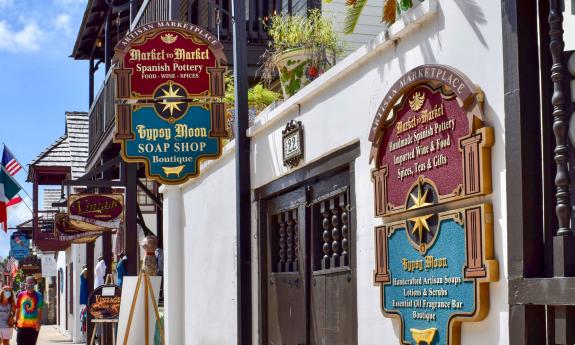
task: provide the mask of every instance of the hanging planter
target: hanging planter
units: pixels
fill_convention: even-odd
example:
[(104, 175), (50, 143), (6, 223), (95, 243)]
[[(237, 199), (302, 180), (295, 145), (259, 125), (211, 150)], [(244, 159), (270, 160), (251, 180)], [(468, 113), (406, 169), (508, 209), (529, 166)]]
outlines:
[(272, 17), (268, 29), (268, 33), (272, 41), (263, 58), (262, 76), (265, 82), (270, 83), (278, 74), (281, 84), (284, 98), (290, 97), (334, 65), (337, 55), (343, 51), (343, 47), (339, 38), (333, 28), (331, 20), (322, 16), (321, 11), (315, 9), (310, 11), (307, 16), (299, 16), (277, 15)]

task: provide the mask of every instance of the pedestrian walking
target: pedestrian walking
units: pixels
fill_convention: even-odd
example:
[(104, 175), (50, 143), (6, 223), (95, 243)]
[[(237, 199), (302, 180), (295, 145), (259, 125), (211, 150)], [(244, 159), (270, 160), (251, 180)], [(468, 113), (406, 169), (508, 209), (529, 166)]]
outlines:
[(43, 296), (39, 292), (35, 291), (36, 282), (33, 277), (29, 276), (26, 279), (25, 290), (19, 293), (16, 302), (16, 313), (17, 341), (17, 345), (36, 345), (36, 343), (41, 325), (42, 314), (42, 310), (44, 306)]
[(0, 337), (2, 345), (10, 345), (10, 340), (12, 337), (14, 321), (15, 306), (15, 302), (14, 297), (12, 290), (9, 286), (4, 286), (0, 295)]

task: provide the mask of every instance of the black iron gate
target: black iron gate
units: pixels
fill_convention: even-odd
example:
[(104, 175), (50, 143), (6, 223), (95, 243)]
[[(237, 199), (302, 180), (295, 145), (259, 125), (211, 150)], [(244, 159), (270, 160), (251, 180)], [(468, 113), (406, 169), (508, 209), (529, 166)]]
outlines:
[(569, 120), (573, 107), (568, 81), (573, 78), (566, 67), (571, 54), (564, 51), (563, 16), (574, 15), (564, 12), (562, 0), (511, 0), (502, 2), (505, 88), (505, 123), (508, 253), (508, 269), (510, 316), (510, 344), (575, 344), (575, 240), (572, 217), (573, 191), (570, 187), (575, 166), (572, 145), (568, 137)]

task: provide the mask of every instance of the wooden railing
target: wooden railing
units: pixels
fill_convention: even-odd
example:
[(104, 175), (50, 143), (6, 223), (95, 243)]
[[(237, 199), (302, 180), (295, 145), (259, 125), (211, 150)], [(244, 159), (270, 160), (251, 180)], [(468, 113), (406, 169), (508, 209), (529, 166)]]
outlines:
[[(181, 0), (179, 10), (179, 20), (186, 21), (206, 28), (211, 32), (219, 37), (220, 41), (232, 41), (232, 0)], [(269, 39), (263, 23), (272, 15), (278, 13), (288, 13), (296, 15), (304, 15), (308, 8), (308, 0), (246, 0), (247, 11), (246, 26), (249, 43), (265, 42)], [(168, 0), (144, 0), (130, 29), (152, 22), (170, 19)], [(314, 1), (310, 7), (320, 7), (320, 1)]]
[(158, 21), (169, 20), (169, 0), (144, 0), (136, 16), (134, 21), (131, 26), (131, 30), (139, 26)]
[(115, 84), (113, 74), (111, 73), (112, 69), (110, 69), (95, 100), (90, 109), (89, 114), (89, 124), (90, 128), (89, 133), (89, 154), (91, 155), (94, 149), (97, 148), (100, 143), (103, 139), (104, 135), (114, 123), (115, 113), (114, 99), (115, 91)]

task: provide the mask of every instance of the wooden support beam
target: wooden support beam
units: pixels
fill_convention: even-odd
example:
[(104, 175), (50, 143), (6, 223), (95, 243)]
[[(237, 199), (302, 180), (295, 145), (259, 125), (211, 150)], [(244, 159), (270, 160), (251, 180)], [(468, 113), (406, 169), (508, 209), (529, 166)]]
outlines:
[(162, 200), (149, 190), (145, 184), (138, 179), (137, 182), (138, 187), (151, 198), (155, 205), (161, 210), (162, 210), (162, 206), (163, 204)]
[(137, 256), (138, 247), (137, 224), (137, 211), (136, 207), (137, 203), (137, 165), (133, 163), (127, 163), (122, 165), (122, 175), (125, 182), (125, 220), (124, 224), (125, 232), (125, 252), (128, 258), (127, 261), (127, 276), (134, 276), (138, 275), (138, 267)]

